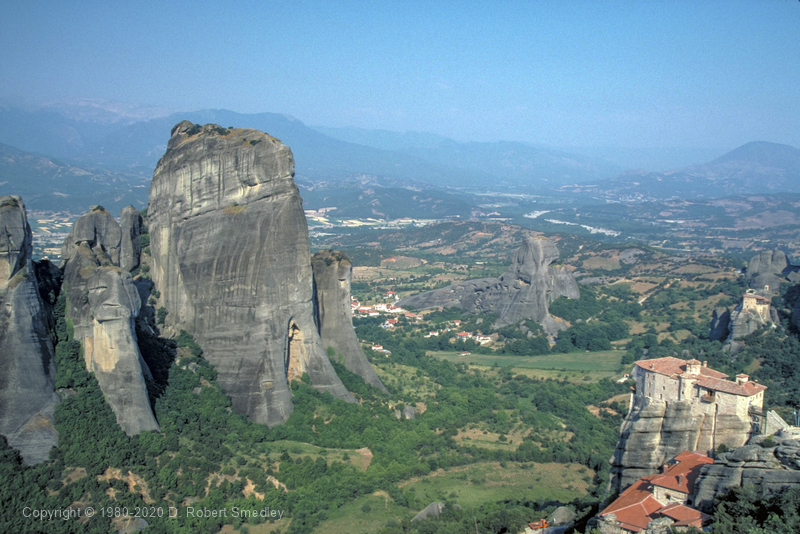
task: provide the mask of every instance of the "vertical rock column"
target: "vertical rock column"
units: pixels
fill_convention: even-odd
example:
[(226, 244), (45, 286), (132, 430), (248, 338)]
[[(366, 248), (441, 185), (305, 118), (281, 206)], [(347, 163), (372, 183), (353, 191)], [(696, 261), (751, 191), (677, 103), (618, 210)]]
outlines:
[(230, 396), (235, 410), (248, 415), (253, 421), (274, 426), (285, 421), (293, 409), (289, 380), (308, 374), (314, 387), (348, 401), (354, 400), (341, 383), (324, 351), (314, 319), (313, 284), (307, 226), (298, 190), (293, 180), (294, 162), (290, 149), (278, 140), (256, 130), (226, 129), (212, 124), (201, 127), (185, 121), (173, 127), (167, 150), (157, 165), (150, 189), (148, 216), (153, 279), (168, 312), (166, 329), (190, 331), (218, 372), (217, 380)]
[(312, 265), (316, 295), (318, 323), (322, 345), (327, 350), (330, 346), (336, 353), (336, 358), (340, 358), (347, 369), (360, 376), (369, 384), (382, 390), (387, 391), (364, 354), (353, 328), (350, 303), (350, 286), (352, 275), (352, 265), (349, 258), (342, 252), (325, 250), (316, 253), (312, 258)]
[(50, 448), (57, 444), (57, 433), (53, 425), (53, 410), (59, 399), (54, 391), (54, 350), (46, 328), (46, 322), (31, 259), (32, 237), (23, 202), (19, 196), (2, 196), (0, 200), (0, 433), (6, 436), (10, 445), (18, 449), (27, 463), (36, 463), (47, 459)]
[[(118, 265), (122, 260), (127, 267), (139, 265), (138, 244), (138, 212), (131, 207), (123, 211), (124, 233), (111, 214), (102, 209), (95, 208), (77, 221), (61, 249), (70, 253), (65, 265), (63, 289), (68, 297), (67, 313), (74, 324), (74, 335), (83, 345), (87, 370), (94, 372), (106, 400), (114, 412), (121, 428), (130, 436), (144, 431), (159, 429), (149, 402), (145, 380), (149, 370), (141, 355), (137, 344), (134, 321), (141, 307), (140, 297), (129, 272)], [(133, 247), (134, 236), (137, 246)]]

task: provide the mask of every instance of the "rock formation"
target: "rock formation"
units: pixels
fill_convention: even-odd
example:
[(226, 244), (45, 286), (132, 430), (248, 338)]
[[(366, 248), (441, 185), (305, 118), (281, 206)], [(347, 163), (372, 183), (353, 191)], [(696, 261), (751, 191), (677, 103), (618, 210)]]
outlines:
[(352, 275), (352, 265), (346, 254), (336, 251), (324, 250), (316, 253), (312, 258), (312, 263), (317, 311), (317, 320), (322, 345), (327, 349), (332, 348), (348, 370), (360, 376), (368, 383), (386, 392), (387, 391), (367, 359), (353, 330), (350, 302), (350, 286)]
[(143, 222), (140, 213), (131, 206), (123, 208), (120, 218), (121, 236), (119, 266), (125, 271), (130, 272), (139, 267), (141, 252), (140, 238), (141, 228)]
[[(761, 317), (756, 311), (748, 309), (743, 309), (739, 304), (730, 315), (730, 319), (727, 327), (730, 333), (728, 337), (728, 341), (733, 341), (741, 339), (757, 330), (766, 326), (768, 321)], [(775, 324), (779, 324), (779, 320), (777, 312), (774, 308), (770, 310), (769, 321)]]
[(715, 496), (726, 491), (732, 487), (750, 484), (758, 485), (766, 496), (790, 488), (800, 488), (800, 440), (794, 439), (770, 438), (778, 441), (778, 446), (763, 447), (765, 437), (753, 440), (756, 442), (719, 455), (713, 464), (704, 467), (695, 485), (694, 502), (699, 509), (706, 511), (711, 510)]
[(696, 360), (683, 361), (677, 358), (668, 357), (637, 362), (631, 375), (636, 381), (636, 389), (632, 397), (632, 408), (622, 424), (619, 438), (612, 462), (612, 488), (621, 491), (640, 478), (653, 474), (668, 460), (685, 451), (713, 452), (722, 444), (732, 448), (744, 445), (754, 432), (750, 415), (761, 410), (764, 386), (750, 381), (746, 375), (738, 375), (735, 382), (724, 379), (725, 374), (706, 367)]
[(715, 416), (704, 412), (696, 403), (685, 401), (667, 402), (647, 398), (639, 405), (635, 407), (623, 423), (612, 464), (613, 484), (616, 490), (622, 490), (640, 478), (655, 473), (668, 460), (684, 451), (710, 451), (724, 442), (732, 446), (742, 445), (747, 441), (751, 428), (750, 422), (729, 414)]
[(515, 254), (508, 270), (499, 278), (487, 278), (470, 280), (439, 289), (404, 298), (397, 305), (423, 309), (456, 306), (470, 313), (485, 312), (495, 312), (500, 316), (494, 327), (500, 327), (515, 324), (524, 319), (531, 319), (542, 325), (549, 333), (559, 329), (559, 324), (548, 314), (549, 303), (561, 296), (578, 299), (580, 295), (575, 279), (569, 271), (551, 266), (560, 256), (554, 242), (546, 239), (533, 237), (525, 240)]
[(730, 334), (729, 326), (730, 320), (730, 310), (726, 308), (716, 308), (713, 312), (711, 321), (709, 327), (710, 327), (709, 340), (718, 340), (723, 341), (727, 339)]
[(276, 425), (285, 421), (293, 409), (289, 382), (307, 372), (314, 387), (341, 399), (354, 400), (335, 373), (321, 341), (315, 321), (312, 272), (307, 227), (298, 190), (293, 180), (294, 162), (291, 150), (277, 139), (256, 130), (238, 129), (228, 130), (215, 125), (196, 126), (185, 120), (172, 129), (167, 151), (157, 165), (150, 188), (148, 215), (153, 279), (168, 313), (166, 327), (191, 332), (219, 373), (217, 380), (230, 396), (235, 410), (248, 415), (254, 422)]
[(47, 459), (50, 448), (57, 444), (57, 433), (53, 425), (53, 411), (59, 399), (54, 390), (55, 367), (53, 346), (46, 327), (47, 323), (39, 293), (31, 255), (32, 237), (23, 202), (18, 196), (2, 196), (0, 200), (0, 318), (0, 433), (6, 436), (10, 445), (18, 449), (27, 463), (36, 463)]
[(782, 281), (792, 274), (797, 272), (798, 268), (790, 263), (785, 253), (779, 250), (770, 251), (766, 250), (753, 257), (748, 263), (747, 272), (747, 276), (750, 280), (750, 287), (756, 289), (764, 289), (765, 285), (769, 287), (771, 291), (777, 291)]
[[(67, 316), (73, 321), (75, 338), (82, 342), (87, 369), (94, 373), (107, 401), (117, 417), (117, 421), (127, 435), (134, 435), (146, 430), (159, 430), (149, 402), (145, 380), (150, 372), (138, 349), (134, 321), (140, 310), (141, 300), (130, 273), (119, 267), (123, 242), (139, 231), (128, 228), (124, 236), (120, 226), (108, 212), (101, 208), (94, 208), (76, 222), (61, 250), (71, 252), (65, 264), (63, 289), (68, 297)], [(138, 254), (126, 254), (126, 265), (139, 265)]]

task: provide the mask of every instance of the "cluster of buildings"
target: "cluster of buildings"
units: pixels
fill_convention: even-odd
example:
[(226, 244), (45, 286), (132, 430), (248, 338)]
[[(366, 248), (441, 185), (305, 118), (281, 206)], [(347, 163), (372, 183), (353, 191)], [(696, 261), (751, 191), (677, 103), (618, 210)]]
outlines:
[[(727, 375), (708, 367), (706, 363), (694, 359), (686, 361), (673, 357), (637, 361), (630, 377), (637, 382), (631, 400), (631, 410), (647, 401), (689, 402), (693, 412), (709, 414), (716, 420), (719, 415), (730, 415), (751, 423), (749, 432), (735, 438), (743, 444), (754, 434), (769, 434), (781, 429), (770, 427), (770, 418), (765, 416), (763, 409), (765, 386), (750, 380), (747, 374), (738, 374), (733, 382), (727, 379)], [(657, 522), (663, 526), (678, 530), (690, 527), (703, 528), (711, 521), (711, 517), (693, 508), (694, 485), (704, 466), (715, 461), (705, 453), (716, 448), (716, 434), (704, 437), (700, 435), (696, 447), (703, 450), (681, 452), (661, 468), (662, 472), (641, 478), (622, 492), (616, 500), (597, 515), (597, 526), (602, 534), (627, 534), (643, 532)]]
[(601, 532), (637, 533), (646, 530), (651, 522), (661, 519), (666, 519), (671, 528), (689, 527), (702, 528), (711, 521), (711, 517), (691, 507), (695, 482), (700, 474), (702, 466), (714, 463), (713, 459), (702, 453), (686, 451), (681, 453), (661, 468), (663, 472), (642, 478), (622, 492), (614, 502), (598, 514), (598, 526)]

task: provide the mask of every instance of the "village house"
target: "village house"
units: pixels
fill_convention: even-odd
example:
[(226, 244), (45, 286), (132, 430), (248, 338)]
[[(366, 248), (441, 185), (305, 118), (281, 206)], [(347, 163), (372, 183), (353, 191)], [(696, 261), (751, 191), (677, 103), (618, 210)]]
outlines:
[(662, 469), (661, 473), (642, 478), (622, 492), (616, 500), (598, 514), (597, 519), (602, 526), (600, 531), (616, 531), (624, 534), (644, 531), (650, 522), (665, 517), (671, 528), (689, 527), (702, 528), (708, 524), (712, 518), (691, 507), (691, 498), (696, 480), (703, 466), (715, 462), (712, 458), (697, 452), (684, 451), (668, 462)]
[(736, 415), (742, 419), (763, 416), (763, 406), (765, 386), (749, 380), (748, 374), (738, 374), (735, 381), (728, 380), (726, 374), (707, 367), (707, 362), (701, 362), (695, 359), (686, 361), (673, 357), (665, 357), (656, 359), (638, 361), (630, 377), (637, 381), (633, 402), (638, 404), (645, 398), (666, 402), (689, 401), (721, 415)]

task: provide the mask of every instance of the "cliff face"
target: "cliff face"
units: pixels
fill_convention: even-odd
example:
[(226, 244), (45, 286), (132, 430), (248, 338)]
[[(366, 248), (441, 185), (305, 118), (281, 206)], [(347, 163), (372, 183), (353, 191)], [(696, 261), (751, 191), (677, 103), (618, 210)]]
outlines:
[(732, 447), (742, 446), (747, 440), (751, 429), (750, 421), (733, 415), (714, 413), (714, 405), (704, 405), (687, 401), (660, 401), (645, 397), (635, 404), (629, 415), (622, 424), (620, 436), (612, 462), (612, 487), (620, 491), (642, 477), (656, 473), (665, 462), (684, 451), (713, 451), (722, 443)]
[(729, 326), (731, 315), (730, 310), (726, 308), (717, 308), (713, 310), (711, 321), (709, 327), (710, 327), (709, 340), (726, 340), (730, 334)]
[(231, 397), (235, 410), (257, 422), (275, 425), (284, 422), (293, 409), (289, 382), (307, 372), (314, 387), (346, 400), (354, 400), (337, 377), (327, 357), (314, 320), (313, 282), (307, 227), (298, 190), (293, 180), (294, 162), (290, 149), (278, 140), (256, 130), (226, 130), (212, 124), (197, 128), (186, 120), (173, 128), (166, 155), (158, 162), (150, 188), (148, 216), (153, 264), (151, 274), (169, 313), (166, 326), (191, 332), (219, 373), (218, 381)]
[(38, 291), (38, 286), (31, 257), (31, 232), (22, 200), (17, 196), (2, 196), (0, 200), (0, 433), (6, 436), (10, 445), (19, 449), (26, 463), (36, 463), (47, 459), (50, 448), (57, 444), (57, 433), (53, 425), (53, 410), (59, 399), (54, 391), (54, 378), (55, 372), (53, 347), (46, 328), (47, 322)]
[(695, 496), (694, 501), (700, 510), (711, 511), (715, 495), (728, 491), (732, 487), (750, 484), (758, 485), (766, 495), (777, 493), (785, 489), (800, 488), (800, 440), (777, 438), (779, 446), (763, 447), (757, 443), (741, 447), (718, 456), (713, 464), (704, 467), (695, 485)]
[(771, 291), (777, 291), (782, 281), (789, 277), (794, 278), (793, 273), (796, 277), (797, 268), (790, 263), (785, 253), (779, 250), (769, 251), (769, 250), (761, 252), (749, 260), (747, 270), (747, 276), (750, 280), (750, 288), (761, 289), (768, 285)]
[(317, 320), (322, 345), (326, 350), (331, 346), (348, 370), (360, 376), (368, 383), (386, 392), (385, 387), (364, 354), (353, 329), (350, 302), (350, 285), (352, 277), (352, 265), (348, 257), (340, 252), (324, 250), (316, 253), (312, 258), (312, 267), (314, 280)]
[[(134, 435), (146, 430), (159, 430), (149, 402), (144, 377), (150, 373), (139, 351), (136, 339), (134, 321), (141, 307), (140, 297), (129, 272), (119, 267), (123, 239), (128, 240), (140, 230), (123, 232), (111, 214), (102, 209), (95, 209), (79, 219), (61, 249), (71, 252), (65, 264), (63, 289), (68, 297), (67, 315), (73, 321), (75, 338), (82, 342), (87, 370), (94, 373), (107, 401), (117, 417), (117, 421), (127, 435)], [(126, 265), (139, 265), (138, 255), (127, 254)]]
[(470, 313), (483, 312), (494, 312), (500, 315), (495, 327), (501, 327), (516, 323), (524, 319), (531, 319), (542, 325), (548, 333), (558, 329), (558, 325), (548, 312), (549, 303), (558, 297), (579, 298), (580, 294), (575, 279), (568, 271), (550, 266), (560, 256), (554, 243), (546, 239), (528, 238), (522, 244), (515, 254), (509, 269), (499, 278), (488, 278), (466, 281), (443, 288), (400, 299), (398, 305), (421, 309), (456, 306)]

